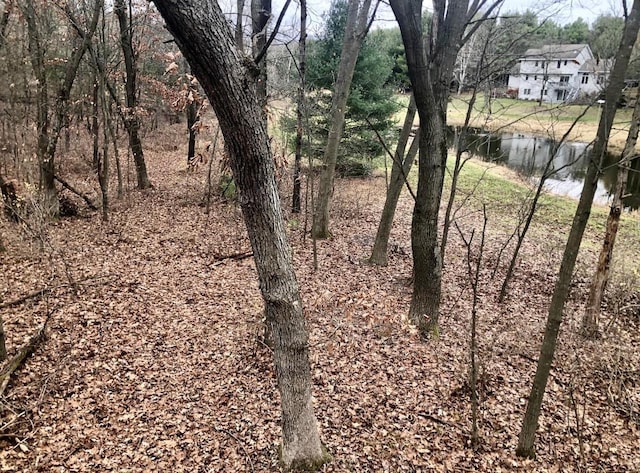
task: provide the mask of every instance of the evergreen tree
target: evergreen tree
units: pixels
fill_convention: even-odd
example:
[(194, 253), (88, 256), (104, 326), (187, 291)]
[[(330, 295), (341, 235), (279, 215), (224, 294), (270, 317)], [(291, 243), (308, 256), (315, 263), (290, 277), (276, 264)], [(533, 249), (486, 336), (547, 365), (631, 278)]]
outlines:
[[(392, 78), (397, 57), (394, 53), (394, 42), (389, 39), (386, 32), (377, 31), (369, 34), (361, 47), (352, 82), (347, 107), (345, 127), (338, 158), (338, 171), (344, 174), (368, 174), (368, 169), (366, 161), (382, 154), (383, 149), (371, 126), (388, 142), (392, 142), (394, 125), (393, 114), (400, 108), (393, 96), (395, 87)], [(338, 0), (332, 4), (327, 20), (324, 33), (320, 39), (310, 44), (307, 67), (307, 81), (311, 97), (308, 101), (311, 142), (310, 154), (315, 157), (321, 157), (329, 126), (327, 122), (331, 103), (331, 93), (341, 53), (347, 8), (347, 1)]]

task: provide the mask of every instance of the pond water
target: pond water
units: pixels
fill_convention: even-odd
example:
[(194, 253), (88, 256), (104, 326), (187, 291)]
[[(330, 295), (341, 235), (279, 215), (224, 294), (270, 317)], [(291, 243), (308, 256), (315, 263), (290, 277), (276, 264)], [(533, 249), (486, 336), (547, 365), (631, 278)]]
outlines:
[[(465, 141), (465, 147), (474, 156), (484, 160), (507, 166), (524, 176), (535, 179), (540, 177), (557, 144), (551, 139), (515, 132), (492, 133), (477, 129), (471, 129)], [(580, 142), (564, 142), (557, 150), (553, 159), (553, 167), (556, 171), (546, 182), (545, 186), (548, 191), (556, 194), (568, 196), (579, 199), (587, 166), (586, 152), (589, 144)], [(605, 170), (599, 180), (595, 200), (598, 204), (606, 204), (610, 201), (615, 186), (617, 171), (615, 163), (619, 156), (608, 154), (605, 158), (603, 166)], [(624, 200), (625, 207), (633, 210), (640, 208), (640, 157), (633, 161), (627, 184), (627, 196)], [(449, 138), (452, 145), (455, 141), (455, 134), (460, 131), (451, 127)]]

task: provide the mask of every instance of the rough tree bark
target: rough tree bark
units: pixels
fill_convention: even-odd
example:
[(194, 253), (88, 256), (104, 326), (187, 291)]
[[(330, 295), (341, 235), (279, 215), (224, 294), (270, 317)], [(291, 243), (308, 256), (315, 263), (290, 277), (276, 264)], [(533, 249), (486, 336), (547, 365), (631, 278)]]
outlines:
[[(412, 222), (411, 234), (414, 270), (414, 285), (409, 318), (417, 325), (424, 338), (437, 333), (441, 290), (442, 268), (441, 251), (438, 242), (438, 217), (447, 157), (446, 128), (446, 115), (450, 83), (458, 51), (479, 25), (477, 20), (471, 28), (466, 27), (486, 4), (486, 0), (458, 1), (435, 0), (428, 41), (425, 46), (422, 28), (422, 1), (402, 0), (391, 0), (391, 5), (400, 28), (406, 54), (408, 70), (420, 120), (421, 131), (419, 139), (419, 165), (418, 184)], [(484, 19), (500, 2), (496, 0), (486, 8), (483, 14)]]
[(388, 244), (396, 208), (406, 177), (409, 173), (418, 150), (419, 138), (419, 133), (415, 136), (408, 152), (405, 153), (413, 126), (416, 112), (415, 100), (412, 94), (408, 107), (403, 125), (396, 148), (389, 185), (372, 252), (368, 262), (377, 265), (386, 266), (388, 262), (387, 253)]
[(343, 45), (337, 76), (333, 92), (329, 124), (330, 128), (324, 153), (324, 168), (320, 177), (318, 195), (312, 229), (312, 235), (316, 238), (326, 238), (330, 237), (329, 222), (330, 200), (333, 189), (338, 148), (343, 132), (347, 101), (349, 96), (351, 84), (360, 48), (369, 28), (369, 11), (373, 0), (349, 0)]
[(118, 19), (120, 34), (120, 43), (124, 58), (126, 77), (125, 83), (126, 101), (126, 109), (123, 114), (124, 124), (128, 134), (131, 151), (133, 155), (137, 178), (137, 185), (139, 189), (146, 189), (152, 187), (148, 175), (146, 167), (141, 139), (139, 135), (140, 125), (140, 119), (137, 112), (137, 83), (136, 56), (133, 49), (132, 34), (132, 25), (130, 15), (131, 6), (129, 1), (128, 9), (125, 0), (114, 0), (114, 11)]
[(618, 172), (614, 194), (606, 226), (604, 239), (598, 261), (597, 267), (590, 286), (590, 290), (582, 323), (582, 332), (584, 337), (591, 338), (597, 337), (599, 333), (599, 325), (598, 320), (605, 289), (609, 278), (612, 256), (621, 216), (623, 209), (623, 200), (626, 190), (628, 177), (632, 159), (637, 158), (635, 150), (640, 126), (640, 89), (639, 89), (624, 149), (618, 164)]
[(188, 143), (187, 164), (192, 163), (195, 157), (196, 145), (196, 131), (195, 126), (198, 121), (198, 114), (201, 104), (198, 98), (198, 93), (194, 86), (189, 85), (189, 89), (188, 102), (186, 108), (186, 113), (188, 133)]
[(589, 157), (589, 163), (586, 173), (582, 192), (567, 241), (551, 301), (537, 368), (529, 397), (516, 452), (517, 456), (535, 458), (534, 442), (542, 403), (554, 355), (565, 303), (569, 292), (570, 284), (583, 234), (589, 217), (603, 158), (616, 112), (616, 106), (623, 88), (625, 75), (633, 47), (640, 28), (640, 0), (634, 0), (632, 8), (627, 18), (623, 35), (606, 91), (604, 104), (595, 141)]
[(236, 3), (237, 10), (236, 13), (235, 39), (236, 46), (241, 53), (244, 49), (244, 43), (243, 20), (244, 7), (245, 1), (243, 0), (237, 0)]
[[(262, 52), (266, 45), (267, 41), (267, 25), (271, 15), (271, 0), (251, 0), (252, 32), (252, 51), (254, 59)], [(262, 115), (266, 124), (267, 114), (266, 108), (267, 104), (267, 65), (266, 54), (257, 65), (256, 89), (256, 93), (260, 105), (262, 109)]]
[(298, 66), (299, 78), (297, 94), (296, 115), (296, 129), (295, 156), (293, 180), (292, 213), (299, 213), (301, 210), (301, 174), (302, 148), (304, 127), (305, 105), (305, 95), (306, 83), (305, 79), (306, 69), (306, 40), (307, 34), (306, 30), (307, 14), (306, 0), (300, 0), (300, 26), (299, 49), (299, 57)]
[(265, 308), (267, 322), (271, 327), (277, 382), (281, 397), (282, 423), (282, 437), (281, 460), (286, 468), (317, 468), (326, 461), (312, 404), (308, 338), (298, 286), (292, 265), (291, 250), (286, 237), (285, 227), (276, 185), (274, 165), (267, 134), (255, 92), (251, 66), (243, 65), (235, 47), (233, 35), (218, 4), (210, 1), (194, 3), (187, 0), (155, 0), (155, 4), (207, 95), (216, 113), (230, 153), (230, 163), (239, 191), (239, 199), (252, 247)]
[(4, 46), (6, 39), (6, 29), (8, 25), (10, 16), (12, 11), (12, 2), (8, 1), (4, 1), (2, 10), (0, 13), (0, 50)]

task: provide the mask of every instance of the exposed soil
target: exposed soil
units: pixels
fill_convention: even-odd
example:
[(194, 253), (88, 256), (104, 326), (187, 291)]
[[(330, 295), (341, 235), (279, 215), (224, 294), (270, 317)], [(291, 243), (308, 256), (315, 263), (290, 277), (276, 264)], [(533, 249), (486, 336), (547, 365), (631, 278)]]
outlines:
[[(224, 256), (251, 251), (237, 205), (216, 200), (208, 217), (201, 205), (205, 191), (206, 166), (188, 174), (181, 154), (168, 145), (176, 136), (170, 133), (146, 154), (154, 189), (145, 193), (133, 191), (113, 206), (110, 223), (101, 223), (98, 213), (54, 222), (44, 230), (44, 248), (13, 224), (3, 221), (0, 227), (9, 252), (0, 255), (0, 294), (6, 302), (41, 288), (54, 288), (46, 295), (2, 311), (11, 356), (50, 314), (46, 340), (15, 376), (2, 400), (3, 435), (0, 462), (1, 471), (32, 472), (159, 472), (278, 471), (279, 403), (269, 349), (260, 343), (262, 304), (252, 259), (224, 260)], [(640, 338), (637, 319), (615, 310), (617, 302), (610, 297), (601, 321), (607, 329), (602, 340), (583, 342), (577, 335), (588, 280), (580, 271), (576, 277), (544, 403), (535, 461), (518, 459), (514, 454), (566, 228), (527, 242), (506, 304), (495, 302), (507, 261), (497, 255), (509, 232), (499, 221), (501, 209), (491, 208), (479, 305), (481, 445), (475, 450), (470, 447), (469, 331), (471, 298), (465, 248), (457, 232), (452, 232), (446, 260), (441, 336), (425, 343), (405, 320), (410, 300), (411, 248), (409, 235), (412, 201), (406, 193), (401, 200), (392, 237), (389, 267), (379, 268), (367, 264), (384, 198), (384, 179), (337, 181), (333, 206), (332, 239), (318, 243), (319, 271), (313, 272), (311, 241), (304, 238), (305, 216), (289, 216), (289, 232), (310, 330), (315, 402), (323, 440), (334, 459), (322, 472), (470, 471), (640, 471)], [(482, 226), (476, 203), (458, 223), (466, 235)], [(478, 255), (477, 232), (472, 254)], [(290, 192), (283, 186), (287, 208)]]

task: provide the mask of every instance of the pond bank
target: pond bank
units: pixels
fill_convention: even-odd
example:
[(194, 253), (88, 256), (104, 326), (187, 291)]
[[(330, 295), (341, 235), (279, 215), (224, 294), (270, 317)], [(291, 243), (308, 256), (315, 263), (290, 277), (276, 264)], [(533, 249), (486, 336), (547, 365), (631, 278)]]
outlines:
[[(547, 138), (559, 141), (570, 128), (575, 118), (579, 116), (584, 110), (585, 106), (579, 105), (554, 106), (547, 104), (540, 106), (536, 102), (522, 101), (510, 99), (495, 99), (491, 108), (491, 113), (482, 110), (482, 101), (480, 97), (477, 103), (470, 125), (475, 128), (481, 128), (495, 132), (519, 132)], [(599, 107), (593, 106), (573, 128), (568, 136), (568, 140), (588, 143), (594, 140), (597, 133), (600, 111)], [(632, 109), (618, 109), (609, 141), (608, 151), (614, 153), (622, 151), (627, 135)], [(460, 126), (464, 124), (469, 97), (464, 95), (452, 98), (448, 110), (448, 124), (452, 126)]]

